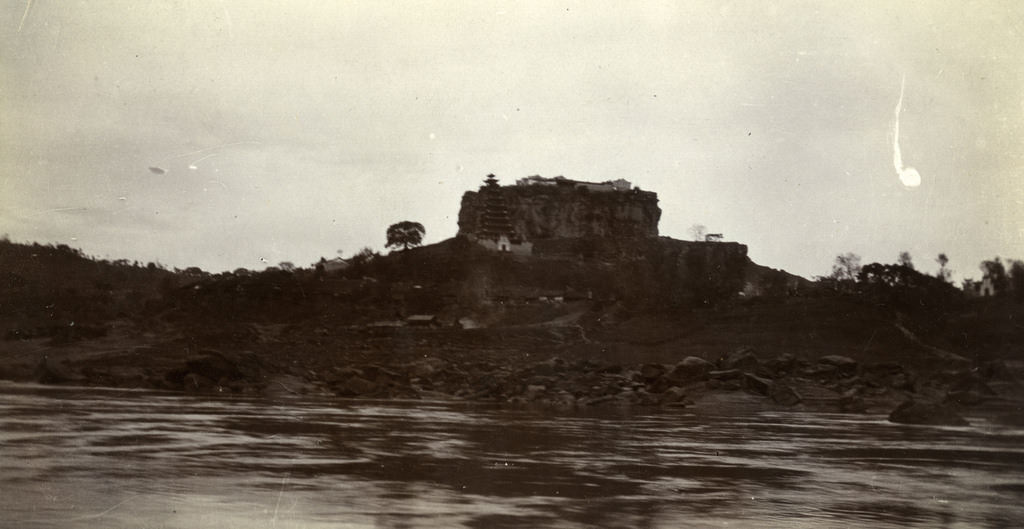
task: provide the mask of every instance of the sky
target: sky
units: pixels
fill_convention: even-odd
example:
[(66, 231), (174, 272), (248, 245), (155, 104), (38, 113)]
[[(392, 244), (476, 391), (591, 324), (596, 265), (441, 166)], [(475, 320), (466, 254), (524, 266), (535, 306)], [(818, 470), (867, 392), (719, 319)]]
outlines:
[[(623, 178), (660, 196), (660, 234), (686, 240), (695, 223), (746, 245), (754, 262), (810, 277), (829, 274), (835, 255), (853, 251), (865, 262), (894, 262), (907, 250), (921, 271), (935, 272), (937, 254), (945, 252), (956, 277), (979, 277), (983, 258), (1024, 258), (1024, 4), (1016, 1), (924, 2), (587, 2), (167, 1), (6, 1), (0, 4), (0, 232), (14, 241), (67, 244), (95, 256), (217, 271), (261, 268), (287, 260), (301, 266), (368, 247), (383, 252), (387, 226), (406, 219), (424, 224), (427, 244), (455, 236), (460, 198), (492, 172), (505, 184), (535, 174), (593, 181)], [(921, 176), (919, 186), (905, 186), (910, 166)]]

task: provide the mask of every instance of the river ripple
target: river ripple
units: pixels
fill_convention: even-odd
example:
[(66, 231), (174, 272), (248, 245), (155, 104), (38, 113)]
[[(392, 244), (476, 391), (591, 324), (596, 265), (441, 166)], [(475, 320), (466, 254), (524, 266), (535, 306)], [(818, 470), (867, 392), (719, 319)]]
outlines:
[(216, 399), (150, 392), (0, 384), (0, 523), (4, 527), (216, 528), (423, 527), (759, 527), (1015, 527), (1024, 522), (1024, 430), (995, 426), (975, 418), (970, 427), (921, 427), (889, 424), (880, 416), (767, 412), (728, 416), (677, 410), (556, 412), (442, 402)]

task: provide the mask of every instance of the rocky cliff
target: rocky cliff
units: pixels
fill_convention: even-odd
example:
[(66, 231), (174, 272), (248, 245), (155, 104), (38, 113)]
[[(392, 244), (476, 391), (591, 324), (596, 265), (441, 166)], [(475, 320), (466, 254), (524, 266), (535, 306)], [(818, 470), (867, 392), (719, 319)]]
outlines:
[[(505, 186), (500, 189), (508, 208), (513, 225), (518, 234), (529, 240), (594, 237), (627, 238), (657, 237), (661, 212), (656, 193), (637, 190), (625, 191), (596, 192), (581, 188), (568, 186)], [(477, 233), (480, 214), (484, 206), (483, 199), (479, 192), (465, 192), (462, 198), (458, 222), (460, 235), (471, 235)]]

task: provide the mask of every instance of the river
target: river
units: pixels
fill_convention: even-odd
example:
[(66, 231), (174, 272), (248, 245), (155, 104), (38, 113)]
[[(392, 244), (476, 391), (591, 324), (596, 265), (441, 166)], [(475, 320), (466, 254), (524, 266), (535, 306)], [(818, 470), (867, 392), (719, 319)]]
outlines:
[(783, 412), (716, 413), (646, 409), (557, 412), (449, 402), (225, 399), (143, 391), (51, 387), (0, 382), (0, 525), (21, 528), (183, 528), (550, 527), (554, 528), (785, 527), (1012, 527), (1024, 524), (1024, 429), (999, 426), (973, 418), (971, 427), (927, 427), (890, 424), (881, 416)]

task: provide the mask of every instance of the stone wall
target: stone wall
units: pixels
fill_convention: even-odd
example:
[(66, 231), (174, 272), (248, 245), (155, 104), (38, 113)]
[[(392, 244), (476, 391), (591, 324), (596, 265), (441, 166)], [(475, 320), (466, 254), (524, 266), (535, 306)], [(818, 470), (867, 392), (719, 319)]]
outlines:
[[(561, 238), (601, 237), (618, 238), (637, 238), (656, 237), (658, 233), (658, 223), (661, 214), (656, 193), (634, 190), (623, 192), (591, 192), (586, 189), (567, 186), (503, 186), (501, 191), (509, 208), (510, 216), (517, 233), (529, 240)], [(463, 194), (458, 222), (460, 235), (472, 235), (476, 232), (480, 212), (484, 205), (480, 193), (471, 191)]]

